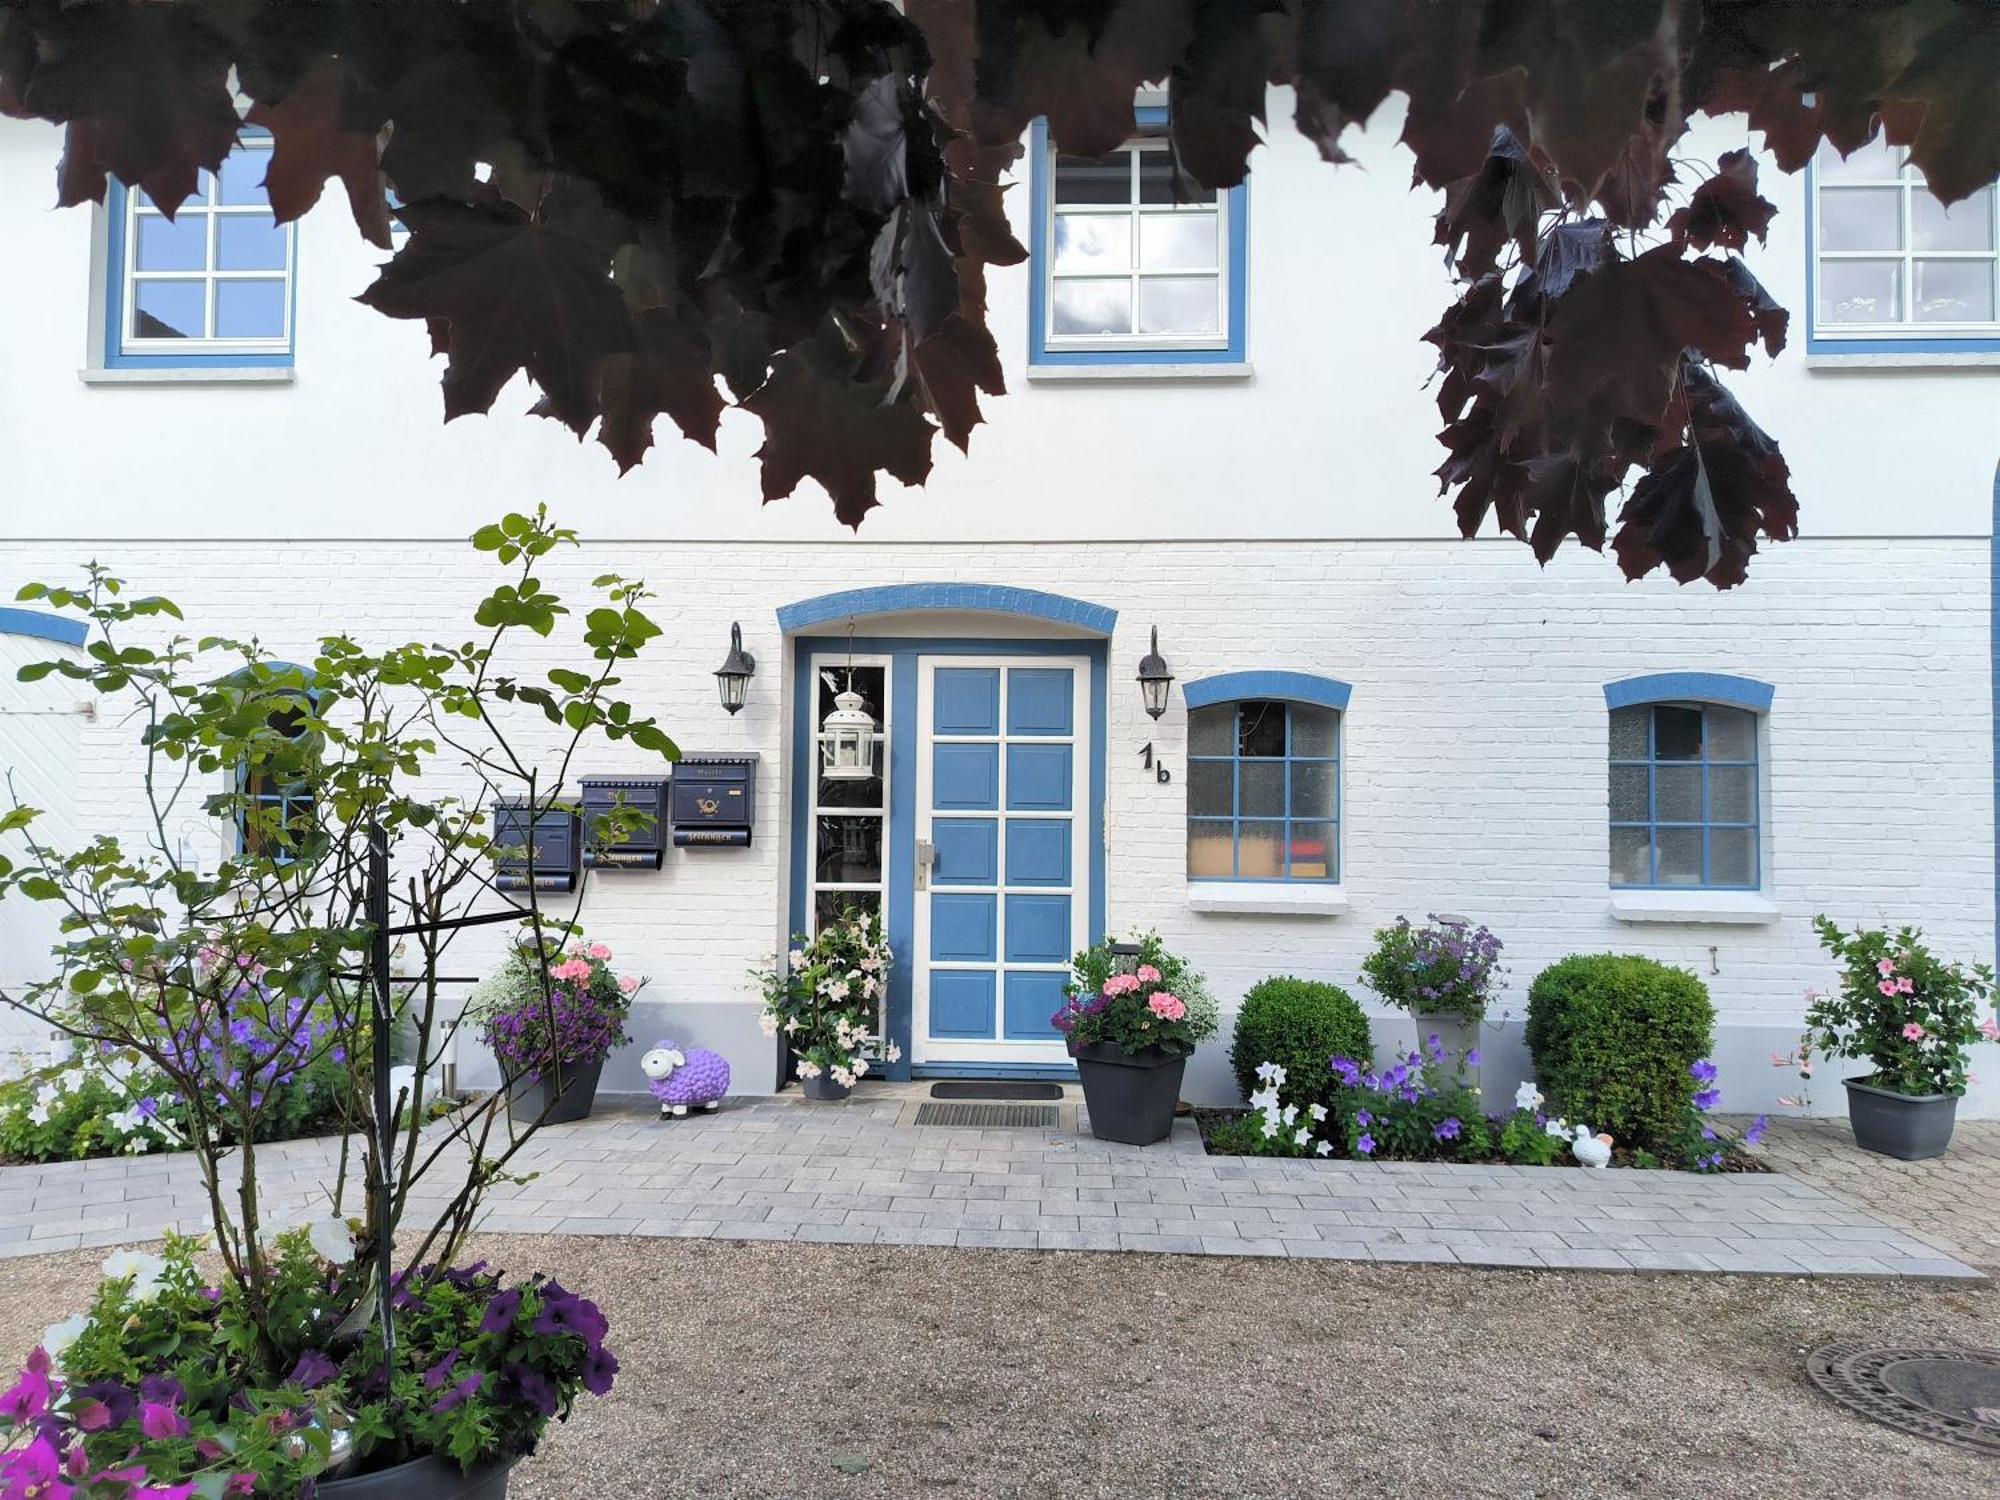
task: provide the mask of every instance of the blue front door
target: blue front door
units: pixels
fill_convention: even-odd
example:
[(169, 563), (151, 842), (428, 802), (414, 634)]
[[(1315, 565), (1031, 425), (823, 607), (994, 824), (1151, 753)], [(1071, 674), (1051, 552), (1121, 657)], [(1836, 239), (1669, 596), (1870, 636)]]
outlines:
[(1050, 1020), (1062, 1001), (1071, 955), (1088, 942), (1092, 852), (1086, 815), (1090, 758), (1089, 661), (1085, 657), (925, 656), (918, 661), (912, 993), (912, 1061), (919, 1066), (956, 1063), (1038, 1065), (1066, 1063), (1068, 1053)]

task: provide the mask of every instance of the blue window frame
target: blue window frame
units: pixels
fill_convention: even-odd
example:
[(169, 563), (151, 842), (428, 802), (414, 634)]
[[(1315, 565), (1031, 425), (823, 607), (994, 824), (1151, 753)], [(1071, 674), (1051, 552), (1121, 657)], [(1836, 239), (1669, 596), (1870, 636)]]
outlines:
[(1031, 365), (1228, 364), (1245, 360), (1247, 265), (1247, 187), (1239, 187), (1185, 201), (1176, 200), (1164, 109), (1137, 110), (1143, 134), (1101, 161), (1057, 153), (1042, 121), (1033, 127), (1031, 150), (1033, 224), (1031, 233), (1030, 360)]
[(1927, 192), (1921, 172), (1909, 164), (1907, 152), (1878, 138), (1845, 158), (1824, 143), (1808, 169), (1809, 352), (1822, 353), (1952, 353), (2000, 351), (2000, 191), (1990, 184), (1949, 209)]
[(1187, 872), (1190, 879), (1333, 882), (1339, 879), (1340, 711), (1324, 704), (1268, 699), (1244, 699), (1208, 704), (1190, 709), (1187, 802)]
[(218, 172), (201, 171), (197, 189), (170, 219), (142, 192), (113, 182), (107, 198), (106, 296), (103, 359), (106, 368), (284, 368), (292, 364), (295, 293), (296, 225), (277, 225), (262, 184), (273, 146), (268, 132), (246, 132)]
[(1750, 709), (1711, 702), (1663, 701), (1611, 707), (1609, 732), (1610, 884), (1615, 887), (1758, 889), (1760, 884), (1760, 801), (1757, 714)]

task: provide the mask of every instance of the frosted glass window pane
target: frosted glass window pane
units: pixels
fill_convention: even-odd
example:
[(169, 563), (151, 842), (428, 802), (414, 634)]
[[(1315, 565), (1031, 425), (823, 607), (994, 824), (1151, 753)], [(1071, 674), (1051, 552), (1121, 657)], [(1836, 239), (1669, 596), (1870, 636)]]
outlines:
[(1701, 884), (1702, 830), (1698, 828), (1679, 829), (1663, 828), (1658, 831), (1658, 859), (1657, 884), (1664, 886), (1692, 886)]
[(284, 333), (286, 285), (281, 279), (251, 281), (225, 281), (216, 283), (216, 337), (221, 338), (278, 338)]
[(1993, 248), (1993, 186), (1980, 189), (1969, 198), (1947, 207), (1925, 191), (1912, 194), (1912, 238), (1915, 249), (1983, 250)]
[(1292, 767), (1290, 814), (1295, 818), (1327, 819), (1335, 815), (1335, 771), (1332, 764), (1296, 763)]
[(1337, 732), (1339, 715), (1335, 711), (1314, 705), (1294, 704), (1290, 707), (1291, 727), (1291, 753), (1295, 756), (1330, 757), (1338, 754)]
[(1819, 196), (1820, 248), (1831, 251), (1892, 250), (1901, 247), (1901, 191), (1897, 189), (1824, 189)]
[(1643, 827), (1631, 828), (1615, 827), (1610, 830), (1610, 883), (1614, 886), (1651, 884), (1650, 858), (1651, 844), (1649, 830)]
[(1209, 821), (1191, 820), (1188, 825), (1188, 875), (1195, 878), (1228, 878), (1234, 875), (1234, 835), (1232, 825), (1226, 821)]
[(1096, 271), (1129, 269), (1131, 264), (1131, 217), (1123, 214), (1108, 215), (1066, 213), (1056, 216), (1054, 234), (1054, 263), (1058, 271)]
[(1898, 322), (1901, 318), (1901, 261), (1839, 261), (1821, 260), (1818, 267), (1817, 316), (1822, 324), (1877, 324)]
[(1913, 318), (1919, 322), (1991, 322), (1994, 318), (1994, 264), (1988, 260), (1925, 260), (1915, 261), (1914, 276)]
[(1610, 817), (1613, 822), (1644, 822), (1650, 818), (1650, 777), (1648, 767), (1641, 765), (1636, 766), (1618, 765), (1610, 769)]
[(1234, 751), (1236, 704), (1230, 703), (1194, 709), (1189, 716), (1189, 754), (1195, 756), (1228, 756)]
[(204, 336), (205, 298), (202, 282), (140, 282), (134, 286), (135, 308), (133, 336), (142, 339), (177, 338), (199, 338)]
[(1755, 831), (1750, 829), (1715, 829), (1709, 834), (1709, 883), (1721, 886), (1750, 886), (1756, 883)]
[(1262, 824), (1245, 823), (1240, 825), (1237, 874), (1244, 878), (1278, 879), (1286, 874), (1286, 852), (1285, 825), (1281, 823)]
[(1149, 277), (1141, 282), (1139, 332), (1149, 334), (1203, 334), (1216, 332), (1219, 327), (1219, 285), (1216, 277)]
[(1070, 280), (1056, 280), (1053, 290), (1053, 332), (1064, 335), (1098, 335), (1131, 332), (1131, 283), (1125, 280)]
[(1649, 756), (1648, 731), (1651, 711), (1650, 707), (1631, 707), (1612, 711), (1610, 718), (1610, 758), (1614, 760), (1644, 760)]
[(287, 262), (287, 232), (272, 219), (259, 215), (220, 215), (217, 226), (217, 268), (224, 270), (284, 270)]
[(1110, 203), (1129, 203), (1131, 199), (1131, 165), (1129, 152), (1119, 151), (1103, 161), (1067, 156), (1057, 157), (1054, 200), (1058, 205)]
[(1287, 874), (1294, 879), (1331, 879), (1335, 876), (1336, 856), (1335, 836), (1332, 824), (1319, 822), (1303, 823), (1294, 822), (1291, 826), (1288, 841), (1289, 863)]
[(1286, 805), (1286, 768), (1284, 763), (1259, 764), (1246, 762), (1239, 766), (1239, 815), (1245, 817), (1284, 817)]
[(1212, 269), (1218, 266), (1217, 216), (1212, 213), (1143, 214), (1139, 219), (1140, 245), (1140, 267), (1149, 270)]
[(1753, 820), (1755, 813), (1755, 770), (1751, 767), (1714, 766), (1709, 769), (1709, 819), (1714, 822), (1733, 823), (1747, 823)]
[(141, 271), (197, 271), (206, 269), (208, 220), (205, 214), (184, 211), (172, 222), (159, 215), (139, 215), (136, 219), (137, 232), (135, 269)]
[(1654, 777), (1655, 816), (1662, 822), (1702, 822), (1702, 772), (1699, 766), (1662, 765), (1655, 768)]
[(1844, 159), (1830, 143), (1823, 142), (1815, 158), (1815, 169), (1818, 180), (1825, 182), (1871, 181), (1894, 180), (1900, 176), (1901, 151), (1890, 146), (1879, 136)]
[(1706, 710), (1707, 758), (1713, 761), (1749, 761), (1755, 759), (1755, 716), (1747, 711), (1712, 707)]

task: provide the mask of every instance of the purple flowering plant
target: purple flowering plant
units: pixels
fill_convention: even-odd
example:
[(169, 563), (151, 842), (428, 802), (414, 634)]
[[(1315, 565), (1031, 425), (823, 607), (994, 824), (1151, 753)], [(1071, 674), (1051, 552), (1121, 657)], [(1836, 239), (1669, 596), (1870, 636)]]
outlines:
[(1330, 1124), (1345, 1146), (1345, 1154), (1361, 1158), (1407, 1160), (1485, 1160), (1492, 1150), (1490, 1123), (1481, 1110), (1478, 1090), (1465, 1080), (1466, 1057), (1446, 1050), (1434, 1035), (1424, 1045), (1379, 1071), (1371, 1064), (1340, 1056), (1330, 1060), (1329, 1067), (1340, 1086), (1330, 1105)]
[(1431, 914), (1428, 926), (1416, 927), (1405, 916), (1375, 933), (1375, 946), (1362, 964), (1362, 977), (1385, 1000), (1415, 1014), (1451, 1015), (1474, 1023), (1484, 1016), (1493, 988), (1505, 972), (1498, 963), (1503, 942), (1487, 927)]

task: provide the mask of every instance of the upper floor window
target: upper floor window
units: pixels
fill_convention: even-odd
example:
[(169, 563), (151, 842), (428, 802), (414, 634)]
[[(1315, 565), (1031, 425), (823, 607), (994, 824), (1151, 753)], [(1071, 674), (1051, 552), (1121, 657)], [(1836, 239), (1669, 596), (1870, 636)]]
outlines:
[(1822, 144), (1812, 170), (1813, 347), (1837, 340), (1889, 345), (1928, 340), (1954, 343), (2000, 339), (2000, 196), (1991, 184), (1948, 208), (1926, 190), (1922, 173), (1907, 162), (1907, 152), (1877, 139), (1844, 159), (1832, 146)]
[[(1033, 236), (1032, 363), (1239, 363), (1244, 357), (1246, 190), (1191, 190), (1191, 197), (1176, 197), (1171, 155), (1165, 138), (1144, 135), (1101, 160), (1059, 155), (1038, 123), (1033, 155), (1036, 221)], [(1164, 111), (1140, 110), (1141, 122), (1164, 124)]]
[(1610, 884), (1614, 886), (1756, 889), (1759, 885), (1758, 715), (1744, 708), (1699, 702), (1649, 702), (1611, 709), (1609, 740)]
[(1243, 699), (1191, 707), (1189, 718), (1187, 874), (1194, 879), (1337, 881), (1338, 877), (1340, 712), (1322, 704), (1265, 699)]
[(295, 225), (277, 225), (262, 185), (273, 147), (269, 135), (246, 135), (217, 172), (201, 172), (197, 189), (169, 219), (143, 191), (114, 185), (109, 201), (105, 359), (108, 366), (176, 365), (283, 366), (291, 361)]

